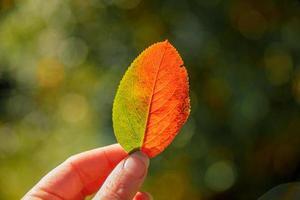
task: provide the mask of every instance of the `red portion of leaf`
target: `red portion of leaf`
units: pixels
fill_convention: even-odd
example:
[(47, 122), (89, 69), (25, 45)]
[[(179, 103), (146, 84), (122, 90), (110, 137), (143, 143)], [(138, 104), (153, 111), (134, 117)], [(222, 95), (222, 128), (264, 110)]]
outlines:
[[(154, 78), (151, 94), (149, 111), (148, 116), (146, 129), (144, 137), (144, 141), (141, 150), (150, 157), (154, 157), (166, 148), (172, 141), (188, 117), (190, 109), (189, 95), (188, 76), (182, 60), (175, 48), (167, 41), (152, 45), (152, 49), (145, 55), (143, 62), (145, 66), (151, 66), (152, 62), (159, 66), (151, 67), (144, 71), (149, 71), (149, 75)], [(158, 53), (161, 56), (157, 56)]]

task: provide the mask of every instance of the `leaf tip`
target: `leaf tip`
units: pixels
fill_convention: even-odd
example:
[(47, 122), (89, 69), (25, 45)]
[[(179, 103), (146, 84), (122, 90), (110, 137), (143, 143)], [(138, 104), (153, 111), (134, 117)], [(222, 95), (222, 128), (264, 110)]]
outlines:
[(168, 39), (165, 39), (165, 40), (161, 42), (165, 47), (170, 46), (174, 48), (172, 44), (170, 43)]

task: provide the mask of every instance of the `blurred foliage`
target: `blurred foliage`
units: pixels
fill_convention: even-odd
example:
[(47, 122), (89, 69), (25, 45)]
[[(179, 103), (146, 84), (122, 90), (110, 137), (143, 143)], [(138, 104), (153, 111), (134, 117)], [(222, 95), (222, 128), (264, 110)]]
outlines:
[(111, 109), (116, 88), (126, 68), (137, 54), (152, 43), (168, 39), (177, 47), (184, 60), (190, 75), (192, 112), (188, 122), (170, 147), (163, 153), (152, 160), (149, 175), (144, 186), (157, 200), (178, 199), (194, 199), (209, 200), (232, 199), (256, 199), (269, 189), (282, 183), (296, 181), (300, 179), (300, 106), (300, 2), (296, 0), (230, 0), (226, 1), (216, 0), (161, 0), (146, 1), (138, 0), (53, 0), (49, 1), (37, 0), (0, 0), (0, 199), (18, 199), (48, 171), (71, 155), (86, 150), (110, 144), (115, 142), (111, 120)]
[(282, 184), (276, 187), (269, 191), (257, 200), (281, 200), (283, 199), (296, 200), (300, 199), (300, 183), (298, 182), (293, 182), (295, 183), (290, 183)]

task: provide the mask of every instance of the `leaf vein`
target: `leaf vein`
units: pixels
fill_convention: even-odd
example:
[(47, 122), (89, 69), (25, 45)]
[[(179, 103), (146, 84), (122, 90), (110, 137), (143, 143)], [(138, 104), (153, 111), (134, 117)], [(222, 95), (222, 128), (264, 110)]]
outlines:
[[(151, 111), (151, 113), (149, 114), (151, 114), (162, 108), (167, 102), (171, 100), (171, 99), (174, 95), (177, 89), (175, 86), (175, 89), (173, 91), (171, 96), (163, 102), (161, 106), (153, 111)], [(163, 96), (160, 98), (158, 99), (161, 99), (163, 97), (165, 97)], [(157, 100), (154, 102), (152, 103), (155, 103), (157, 101), (159, 101)]]
[(145, 143), (146, 134), (148, 130), (148, 125), (150, 117), (149, 116), (151, 111), (152, 103), (153, 98), (155, 89), (156, 87), (157, 80), (160, 69), (161, 66), (164, 59), (167, 48), (166, 46), (164, 49), (164, 51), (162, 57), (160, 61), (160, 63), (157, 70), (154, 81), (152, 90), (152, 94), (150, 99), (150, 103), (147, 117), (146, 126), (144, 136), (144, 141)]
[(175, 104), (175, 106), (170, 109), (165, 115), (155, 122), (156, 123), (151, 124), (151, 126), (149, 124), (149, 127), (153, 127), (155, 125), (162, 121), (173, 111), (174, 111), (174, 110), (177, 106), (179, 104)]

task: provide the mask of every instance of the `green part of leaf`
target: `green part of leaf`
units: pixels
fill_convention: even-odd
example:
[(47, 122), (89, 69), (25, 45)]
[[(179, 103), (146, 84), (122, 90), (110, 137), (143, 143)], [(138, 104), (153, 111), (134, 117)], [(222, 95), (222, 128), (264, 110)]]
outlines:
[(141, 90), (142, 80), (137, 70), (139, 63), (143, 54), (135, 59), (126, 72), (121, 81), (117, 92), (114, 100), (113, 109), (113, 126), (114, 130), (117, 140), (123, 147), (127, 152), (131, 152), (138, 149), (142, 146), (146, 124), (147, 122), (149, 96), (144, 90)]

